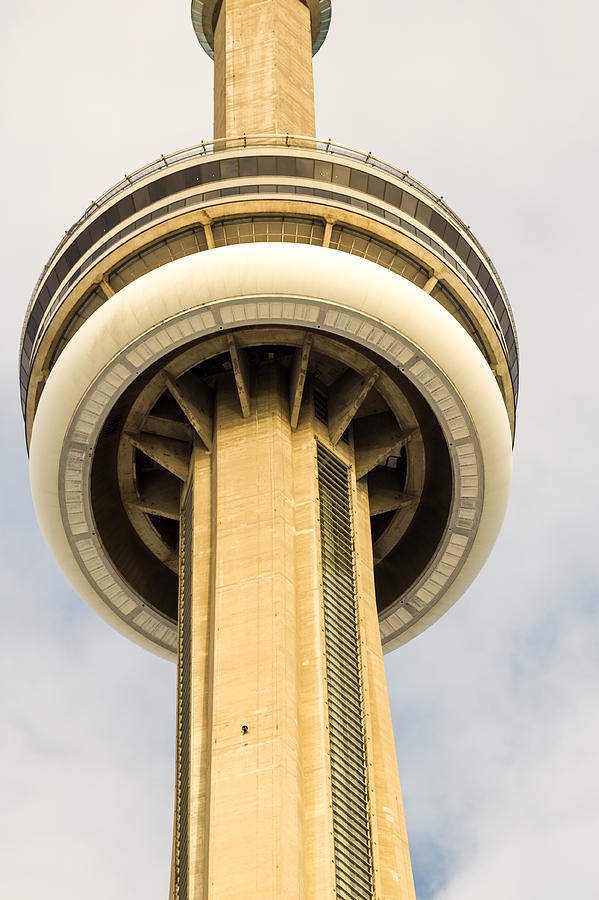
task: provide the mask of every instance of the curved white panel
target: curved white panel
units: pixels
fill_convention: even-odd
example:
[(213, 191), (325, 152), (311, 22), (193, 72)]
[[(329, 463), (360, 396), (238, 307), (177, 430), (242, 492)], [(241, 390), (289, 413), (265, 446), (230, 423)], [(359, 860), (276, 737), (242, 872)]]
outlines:
[[(203, 335), (253, 324), (294, 324), (339, 335), (361, 344), (395, 365), (416, 384), (436, 414), (447, 440), (454, 472), (454, 500), (448, 531), (426, 572), (411, 589), (413, 620), (399, 619), (393, 607), (382, 616), (381, 629), (385, 650), (403, 643), (435, 621), (462, 594), (480, 570), (496, 538), (506, 509), (511, 473), (511, 436), (505, 407), (491, 371), (473, 341), (449, 313), (414, 284), (366, 260), (320, 247), (291, 244), (244, 244), (204, 252), (169, 263), (145, 275), (116, 294), (83, 325), (64, 350), (51, 373), (39, 403), (31, 441), (31, 483), (36, 512), (48, 544), (72, 585), (101, 615), (129, 637), (169, 658), (175, 657), (176, 629), (132, 592), (106, 557), (94, 530), (89, 499), (89, 481), (94, 443), (115, 401), (142, 371), (163, 355)], [(459, 500), (466, 494), (475, 513), (469, 522)]]

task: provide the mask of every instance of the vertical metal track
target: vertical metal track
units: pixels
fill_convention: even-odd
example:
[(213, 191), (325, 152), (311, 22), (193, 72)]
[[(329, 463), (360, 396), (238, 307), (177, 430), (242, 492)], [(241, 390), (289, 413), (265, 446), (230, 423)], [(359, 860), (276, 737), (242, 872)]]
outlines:
[(326, 657), (331, 765), (333, 818), (336, 877), (336, 895), (339, 900), (373, 900), (372, 858), (369, 819), (362, 692), (360, 665), (350, 485), (348, 468), (323, 446), (318, 443), (317, 448)]
[(176, 814), (176, 900), (188, 900), (189, 849), (188, 845), (189, 825), (190, 724), (191, 678), (192, 560), (193, 512), (193, 484), (190, 484), (182, 509), (180, 524), (180, 561), (179, 616), (178, 681), (178, 716)]

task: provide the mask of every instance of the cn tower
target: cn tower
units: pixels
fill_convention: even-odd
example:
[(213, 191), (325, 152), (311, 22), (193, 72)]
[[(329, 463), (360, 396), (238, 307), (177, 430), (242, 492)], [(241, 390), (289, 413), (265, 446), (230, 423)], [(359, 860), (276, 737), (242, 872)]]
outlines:
[(41, 529), (63, 572), (84, 600), (120, 632), (178, 665), (176, 792), (170, 900), (249, 897), (264, 900), (415, 900), (382, 654), (397, 648), (432, 625), (470, 585), (490, 552), (499, 531), (508, 499), (518, 385), (518, 351), (513, 316), (500, 277), (477, 239), (443, 200), (408, 174), (366, 153), (316, 138), (312, 58), (326, 40), (332, 0), (192, 0), (192, 23), (200, 43), (214, 61), (214, 140), (158, 159), (128, 176), (95, 201), (61, 240), (37, 282), (25, 319), (20, 354), (20, 380), (34, 502)]

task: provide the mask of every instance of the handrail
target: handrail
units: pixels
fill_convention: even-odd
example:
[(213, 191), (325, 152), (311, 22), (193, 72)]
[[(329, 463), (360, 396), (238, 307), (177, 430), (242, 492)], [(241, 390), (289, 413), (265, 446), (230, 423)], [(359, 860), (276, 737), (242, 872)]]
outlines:
[(72, 235), (86, 221), (105, 206), (116, 196), (140, 181), (158, 171), (191, 159), (201, 158), (238, 149), (257, 148), (293, 148), (327, 153), (358, 162), (385, 173), (413, 187), (425, 196), (462, 230), (466, 232), (490, 268), (503, 295), (511, 321), (517, 351), (518, 343), (513, 314), (503, 283), (490, 258), (470, 229), (447, 204), (442, 197), (438, 196), (406, 171), (397, 168), (373, 155), (329, 140), (325, 141), (313, 137), (284, 134), (243, 135), (206, 141), (160, 157), (127, 175), (92, 202), (77, 221), (67, 230), (44, 267), (33, 290), (25, 318), (21, 346), (29, 313), (38, 290), (48, 270)]

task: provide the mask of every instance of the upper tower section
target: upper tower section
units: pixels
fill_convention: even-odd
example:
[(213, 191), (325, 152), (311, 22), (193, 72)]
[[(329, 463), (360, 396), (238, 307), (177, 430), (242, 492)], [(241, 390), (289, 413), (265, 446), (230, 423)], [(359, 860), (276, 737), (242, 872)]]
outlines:
[(314, 437), (335, 453), (346, 439), (370, 513), (374, 575), (381, 636), (386, 651), (405, 642), (431, 624), (464, 592), (489, 553), (507, 502), (519, 376), (515, 323), (499, 274), (469, 227), (440, 198), (410, 175), (371, 155), (314, 137), (312, 55), (325, 36), (331, 6), (311, 0), (195, 0), (191, 9), (198, 39), (215, 61), (216, 139), (160, 158), (131, 174), (93, 203), (65, 235), (37, 281), (25, 319), (20, 354), (21, 395), (31, 461), (32, 489), (40, 523), (60, 564), (81, 595), (126, 634), (170, 657), (176, 648), (180, 498), (195, 435), (209, 446), (216, 383), (234, 374), (240, 385), (240, 415), (252, 416), (252, 380), (262, 365), (276, 364), (288, 391), (290, 428), (296, 428), (302, 414), (314, 421)]
[(289, 134), (313, 136), (315, 131), (312, 55), (318, 50), (325, 38), (330, 20), (330, 0), (205, 0), (192, 0), (192, 21), (200, 43), (215, 62), (214, 93), (214, 139), (246, 134)]

